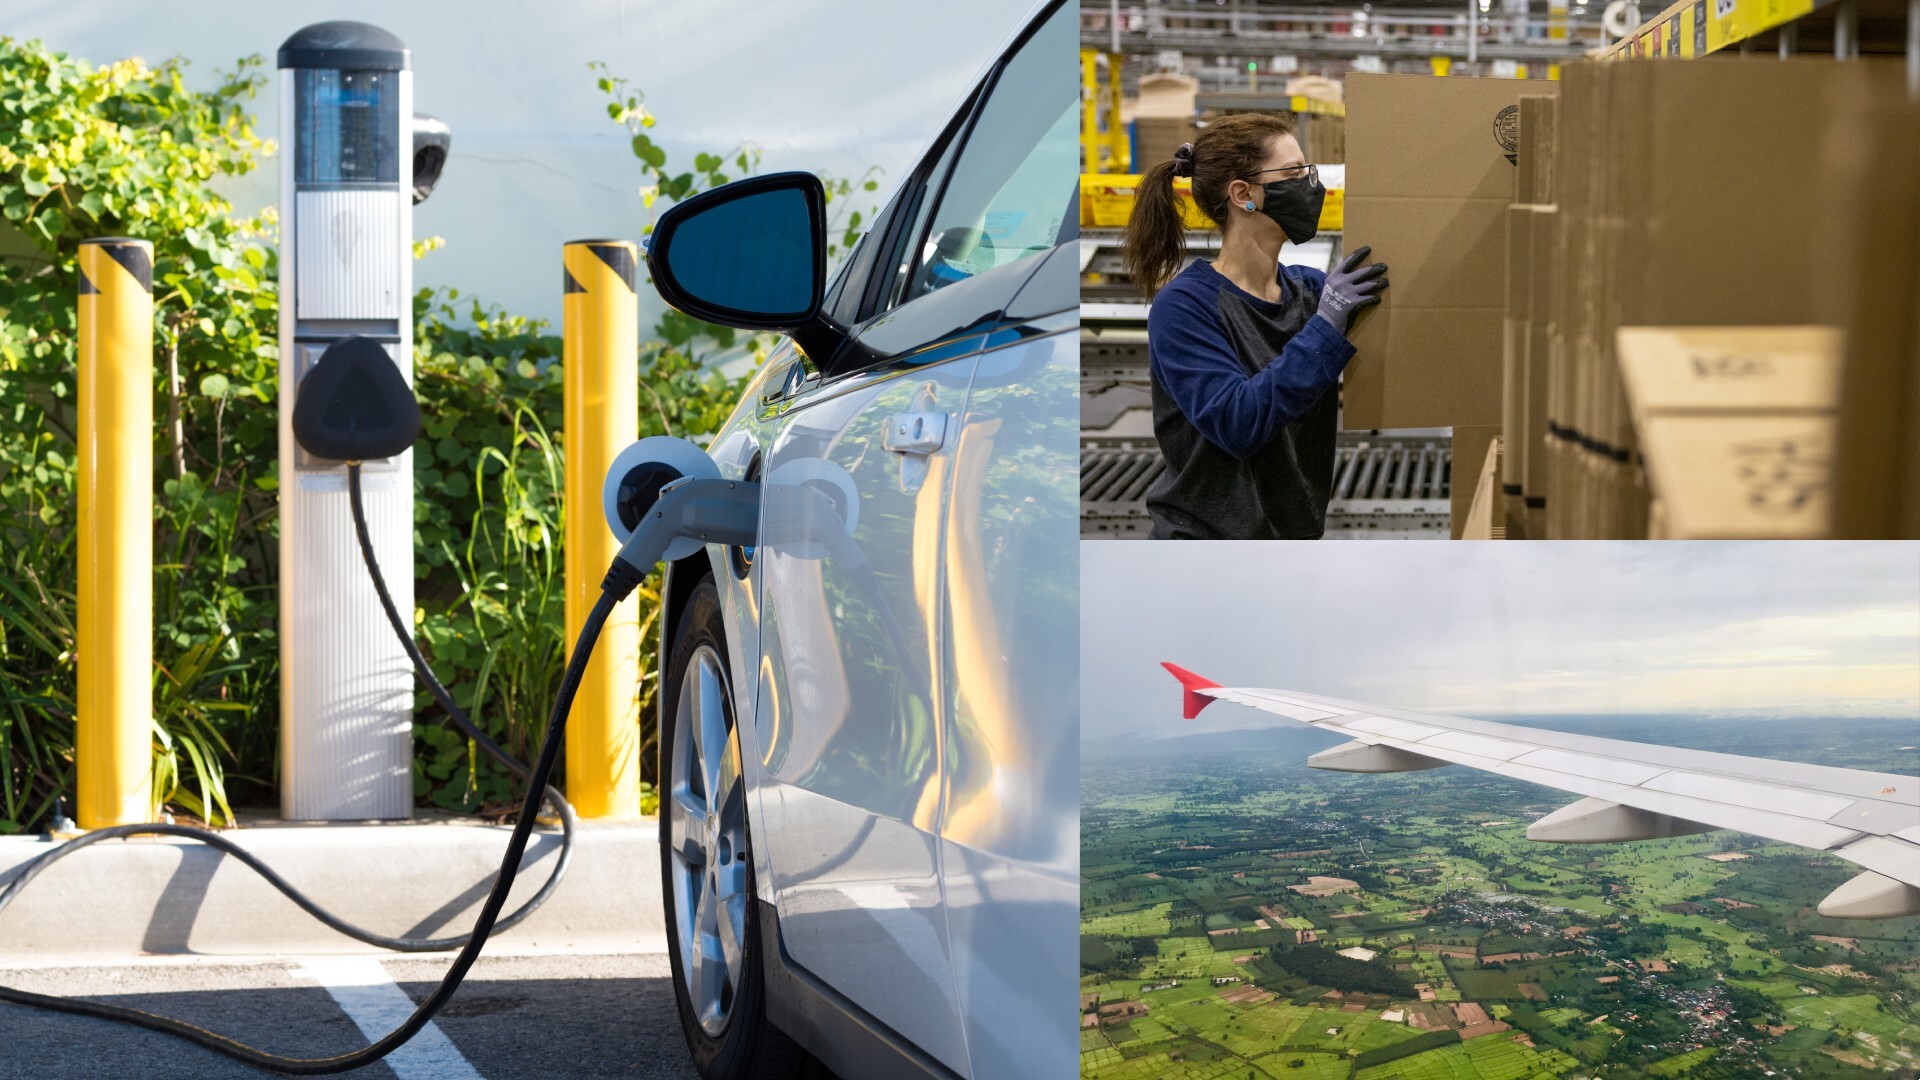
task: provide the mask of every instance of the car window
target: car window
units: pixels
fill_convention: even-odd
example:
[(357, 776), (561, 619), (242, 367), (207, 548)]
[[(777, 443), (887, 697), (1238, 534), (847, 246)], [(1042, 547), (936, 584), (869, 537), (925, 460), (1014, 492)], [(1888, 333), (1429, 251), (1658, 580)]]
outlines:
[(857, 249), (839, 264), (828, 285), (821, 304), (822, 310), (831, 314), (838, 310), (854, 260), (861, 254)]
[(1058, 61), (1077, 47), (1078, 7), (1063, 5), (1020, 49), (1002, 71), (944, 188), (917, 250), (911, 250), (903, 303), (995, 268), (1047, 253), (1057, 244), (1066, 214), (1077, 210), (1068, 178), (1077, 177), (1079, 105), (1072, 67)]
[(846, 260), (836, 282), (823, 303), (823, 307), (835, 322), (843, 326), (850, 326), (857, 322), (858, 309), (878, 257), (878, 249), (884, 245), (890, 224), (905, 196), (904, 187), (874, 219), (867, 232), (858, 242)]
[(933, 205), (931, 191), (936, 190), (948, 172), (960, 141), (959, 133), (955, 133), (948, 141), (919, 189), (912, 223), (895, 244), (890, 275), (873, 309), (875, 313), (888, 310), (902, 303), (908, 282), (917, 262), (918, 238), (924, 235)]

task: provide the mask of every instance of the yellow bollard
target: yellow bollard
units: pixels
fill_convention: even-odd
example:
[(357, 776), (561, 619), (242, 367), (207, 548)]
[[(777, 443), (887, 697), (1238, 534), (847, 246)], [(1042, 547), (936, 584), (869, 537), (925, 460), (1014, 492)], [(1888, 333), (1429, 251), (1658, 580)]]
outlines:
[(79, 248), (78, 489), (77, 739), (78, 825), (89, 829), (151, 821), (152, 556), (153, 352), (152, 246), (146, 241), (105, 237), (83, 242)]
[[(605, 523), (602, 508), (603, 481), (619, 452), (637, 439), (638, 377), (637, 247), (626, 241), (588, 240), (564, 245), (563, 349), (566, 524), (565, 559), (567, 641), (572, 643), (599, 594), (599, 586), (620, 545)], [(566, 794), (580, 818), (629, 819), (639, 816), (638, 646), (637, 600), (630, 596), (610, 617), (573, 703), (566, 731)]]

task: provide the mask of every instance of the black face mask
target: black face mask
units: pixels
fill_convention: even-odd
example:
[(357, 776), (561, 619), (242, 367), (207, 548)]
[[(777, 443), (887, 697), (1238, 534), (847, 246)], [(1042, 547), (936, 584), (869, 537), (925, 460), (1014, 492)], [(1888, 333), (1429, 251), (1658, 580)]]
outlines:
[(1325, 194), (1325, 187), (1309, 176), (1267, 183), (1263, 186), (1264, 200), (1261, 212), (1280, 226), (1288, 239), (1298, 245), (1307, 243), (1316, 236)]

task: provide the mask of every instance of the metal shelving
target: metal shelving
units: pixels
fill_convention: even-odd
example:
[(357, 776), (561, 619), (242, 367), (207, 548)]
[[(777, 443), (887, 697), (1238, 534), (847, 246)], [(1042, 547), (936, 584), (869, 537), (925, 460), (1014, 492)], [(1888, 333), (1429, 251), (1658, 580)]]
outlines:
[(1639, 24), (1626, 38), (1591, 53), (1598, 58), (1694, 58), (1737, 47), (1742, 53), (1772, 51), (1783, 57), (1800, 54), (1827, 55), (1846, 60), (1868, 54), (1899, 55), (1904, 51), (1916, 80), (1920, 80), (1920, 0), (1680, 0)]
[(1226, 6), (1208, 8), (1149, 0), (1143, 4), (1082, 4), (1082, 45), (1112, 53), (1150, 54), (1173, 50), (1211, 56), (1233, 54), (1263, 59), (1278, 54), (1340, 58), (1369, 55), (1385, 58), (1449, 58), (1470, 60), (1557, 61), (1573, 59), (1602, 44), (1597, 18), (1554, 17), (1535, 19), (1483, 15), (1475, 18), (1462, 8), (1399, 8), (1383, 3), (1348, 11), (1296, 6), (1287, 7), (1237, 0)]

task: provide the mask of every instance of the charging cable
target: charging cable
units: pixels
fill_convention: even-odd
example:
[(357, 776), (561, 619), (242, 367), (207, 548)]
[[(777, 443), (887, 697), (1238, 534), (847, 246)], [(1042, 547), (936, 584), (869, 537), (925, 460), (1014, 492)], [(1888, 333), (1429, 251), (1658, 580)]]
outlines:
[[(178, 1037), (256, 1067), (296, 1075), (320, 1075), (354, 1070), (385, 1057), (419, 1032), (455, 993), (492, 933), (517, 923), (549, 895), (566, 867), (574, 824), (571, 808), (547, 785), (562, 745), (565, 721), (601, 630), (614, 607), (632, 593), (678, 538), (743, 547), (756, 544), (759, 512), (759, 485), (744, 481), (684, 478), (666, 484), (611, 564), (593, 608), (587, 614), (557, 691), (540, 756), (525, 777), (528, 787), (496, 880), (469, 935), (427, 941), (384, 937), (347, 924), (318, 906), (246, 851), (216, 832), (187, 826), (156, 824), (117, 826), (89, 832), (31, 861), (0, 895), (0, 913), (45, 866), (93, 842), (132, 835), (172, 835), (207, 843), (235, 856), (320, 921), (361, 941), (397, 951), (430, 951), (460, 946), (459, 952), (440, 984), (406, 1021), (388, 1035), (354, 1052), (325, 1058), (301, 1059), (273, 1054), (181, 1020), (126, 1007), (41, 994), (0, 986), (0, 1002), (122, 1022)], [(541, 802), (552, 801), (558, 809), (567, 839), (554, 874), (536, 896), (506, 920), (499, 917), (518, 871)], [(513, 768), (518, 764), (471, 723), (427, 667), (393, 605), (374, 559), (361, 505), (358, 463), (349, 464), (349, 485), (359, 543), (388, 616), (433, 695), (475, 742)]]

